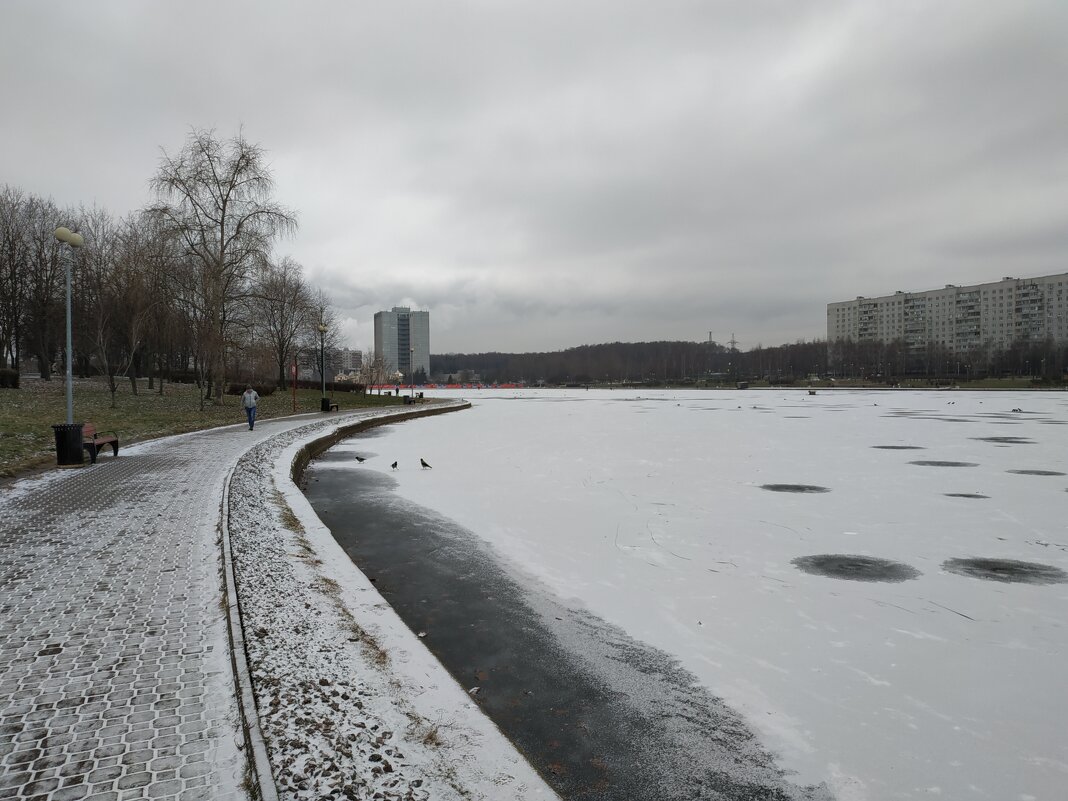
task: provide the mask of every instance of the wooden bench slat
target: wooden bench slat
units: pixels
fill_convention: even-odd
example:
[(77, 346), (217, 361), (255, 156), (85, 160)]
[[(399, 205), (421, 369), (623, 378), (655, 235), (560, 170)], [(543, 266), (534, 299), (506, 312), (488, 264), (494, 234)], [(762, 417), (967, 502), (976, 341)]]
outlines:
[(119, 448), (119, 442), (117, 434), (98, 434), (94, 424), (85, 423), (82, 428), (83, 438), (83, 448), (89, 451), (91, 463), (95, 464), (97, 456), (101, 447), (110, 445), (113, 451), (113, 455), (117, 457)]

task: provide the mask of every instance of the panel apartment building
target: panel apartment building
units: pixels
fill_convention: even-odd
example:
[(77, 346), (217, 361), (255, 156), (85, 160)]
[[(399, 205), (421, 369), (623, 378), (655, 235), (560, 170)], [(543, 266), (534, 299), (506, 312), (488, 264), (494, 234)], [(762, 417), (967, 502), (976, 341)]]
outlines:
[(1068, 272), (1044, 277), (1021, 279), (1008, 277), (997, 282), (968, 286), (947, 285), (942, 289), (911, 293), (900, 292), (876, 298), (858, 297), (854, 300), (827, 304), (827, 341), (884, 342), (903, 340), (911, 351), (924, 350), (930, 343), (942, 345), (955, 355), (964, 355), (986, 344), (995, 350), (1005, 349), (1017, 341), (1041, 342), (1051, 338), (1056, 342), (1068, 342)]
[(430, 328), (428, 311), (413, 311), (408, 307), (395, 307), (390, 311), (379, 311), (374, 316), (374, 348), (376, 357), (382, 357), (388, 373), (400, 371), (408, 381), (413, 373), (422, 369), (428, 377), (430, 373)]

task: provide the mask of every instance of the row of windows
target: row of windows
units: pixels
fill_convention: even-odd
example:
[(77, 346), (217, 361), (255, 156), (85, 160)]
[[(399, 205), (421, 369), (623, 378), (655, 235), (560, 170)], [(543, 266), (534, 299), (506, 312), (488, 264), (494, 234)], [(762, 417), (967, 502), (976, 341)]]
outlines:
[[(1038, 296), (1052, 293), (1055, 287), (1058, 295), (1062, 295), (1068, 282), (1064, 279), (1055, 281), (1037, 279), (1030, 284), (971, 290), (962, 287), (950, 293), (908, 297), (908, 305), (936, 304), (943, 306), (954, 303), (959, 299), (964, 301), (981, 296), (989, 300), (990, 296), (1001, 296), (1000, 300), (1010, 299), (1013, 294), (1018, 291), (1023, 295), (1032, 294)], [(888, 298), (849, 302), (852, 307), (862, 306), (873, 308), (901, 307), (904, 302), (898, 298)], [(838, 307), (836, 311), (840, 314), (850, 307)]]

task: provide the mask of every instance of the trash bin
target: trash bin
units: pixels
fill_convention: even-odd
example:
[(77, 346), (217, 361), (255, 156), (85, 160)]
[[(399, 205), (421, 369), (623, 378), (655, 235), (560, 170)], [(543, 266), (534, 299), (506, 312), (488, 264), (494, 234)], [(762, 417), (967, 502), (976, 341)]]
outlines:
[(330, 404), (330, 399), (324, 397), (321, 400), (321, 412), (329, 412), (331, 403)]
[(84, 465), (83, 437), (83, 423), (53, 424), (56, 444), (57, 466), (79, 467)]
[(405, 396), (404, 395), (403, 400), (404, 405), (409, 405), (413, 402), (411, 396)]

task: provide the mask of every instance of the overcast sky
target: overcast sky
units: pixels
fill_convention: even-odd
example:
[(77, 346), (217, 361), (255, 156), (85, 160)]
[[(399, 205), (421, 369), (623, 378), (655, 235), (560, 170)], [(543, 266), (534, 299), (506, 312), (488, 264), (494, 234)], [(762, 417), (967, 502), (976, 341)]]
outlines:
[(733, 331), (741, 348), (825, 337), (825, 304), (854, 297), (1068, 271), (1068, 2), (755, 1), (455, 2), (54, 2), (6, 0), (0, 4), (0, 181), (69, 204), (100, 204), (120, 215), (145, 205), (161, 149), (178, 150), (191, 126), (243, 133), (268, 151), (279, 201), (299, 211), (300, 231), (277, 248), (299, 260), (338, 307), (351, 346), (371, 346), (373, 311), (403, 304), (431, 311), (432, 352), (553, 350), (586, 343), (672, 339), (728, 341)]

